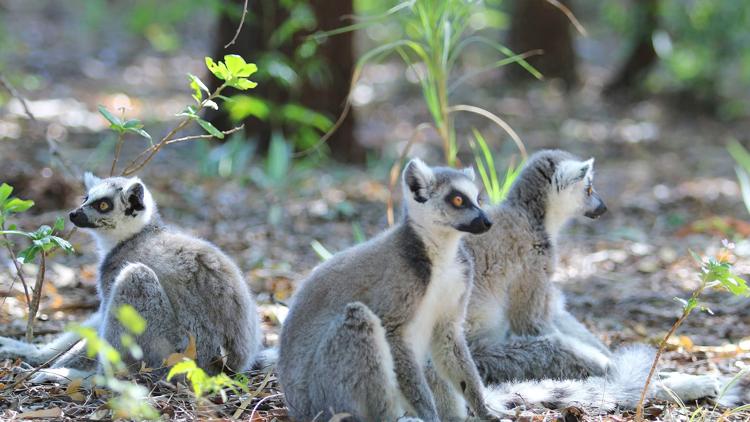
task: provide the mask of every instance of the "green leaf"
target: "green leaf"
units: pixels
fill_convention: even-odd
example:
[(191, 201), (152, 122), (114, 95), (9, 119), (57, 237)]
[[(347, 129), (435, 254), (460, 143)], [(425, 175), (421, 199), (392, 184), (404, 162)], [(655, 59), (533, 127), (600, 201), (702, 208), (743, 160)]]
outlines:
[(257, 66), (252, 63), (247, 64), (241, 56), (232, 54), (233, 55), (226, 55), (224, 58), (227, 67), (232, 76), (237, 77), (248, 77), (257, 71)]
[(19, 253), (16, 260), (22, 264), (33, 262), (37, 254), (41, 249), (38, 247), (33, 245), (23, 250)]
[(146, 320), (140, 316), (133, 306), (125, 304), (116, 309), (116, 317), (121, 324), (129, 331), (136, 335), (142, 334), (146, 328)]
[(223, 62), (216, 63), (209, 57), (205, 57), (205, 62), (209, 70), (213, 75), (222, 80), (227, 80), (231, 78), (231, 75), (226, 66)]
[(167, 376), (167, 380), (171, 380), (175, 375), (188, 374), (197, 369), (197, 364), (192, 359), (186, 359), (180, 362), (179, 362), (172, 367), (169, 372)]
[(291, 162), (291, 153), (290, 148), (282, 135), (275, 131), (272, 135), (267, 155), (266, 168), (266, 174), (273, 183), (279, 183), (287, 177)]
[(231, 101), (224, 104), (228, 111), (230, 119), (236, 122), (241, 121), (250, 116), (256, 117), (264, 121), (270, 115), (270, 108), (266, 101), (252, 96), (239, 94), (231, 97)]
[(0, 184), (0, 205), (2, 205), (8, 197), (9, 197), (13, 190), (13, 187), (3, 182), (1, 186)]
[(142, 136), (150, 141), (152, 141), (152, 137), (145, 130), (138, 128), (130, 128), (126, 131)]
[(238, 79), (234, 79), (229, 82), (228, 85), (237, 89), (241, 90), (245, 90), (253, 88), (257, 86), (257, 83), (249, 80), (247, 79), (242, 78)]
[(71, 243), (64, 239), (57, 236), (51, 236), (50, 239), (53, 242), (67, 253), (71, 253), (75, 251)]
[(118, 127), (122, 127), (122, 121), (118, 118), (110, 113), (103, 105), (98, 105), (98, 109), (100, 113), (105, 119), (109, 121), (111, 125)]
[(26, 211), (34, 205), (34, 201), (30, 200), (23, 200), (16, 198), (12, 198), (3, 205), (3, 209), (4, 213), (18, 213)]
[(143, 127), (144, 126), (140, 120), (134, 119), (130, 119), (123, 123), (123, 128), (128, 129), (139, 129)]
[(196, 120), (201, 127), (208, 133), (213, 136), (220, 139), (223, 139), (225, 135), (209, 122), (200, 118), (196, 117)]
[(53, 226), (53, 230), (58, 233), (63, 231), (64, 229), (64, 219), (61, 217), (57, 217)]
[(188, 73), (188, 77), (191, 79), (190, 86), (194, 90), (193, 97), (199, 104), (202, 100), (203, 96), (202, 91), (205, 91), (206, 93), (210, 93), (208, 87), (196, 76), (192, 74)]

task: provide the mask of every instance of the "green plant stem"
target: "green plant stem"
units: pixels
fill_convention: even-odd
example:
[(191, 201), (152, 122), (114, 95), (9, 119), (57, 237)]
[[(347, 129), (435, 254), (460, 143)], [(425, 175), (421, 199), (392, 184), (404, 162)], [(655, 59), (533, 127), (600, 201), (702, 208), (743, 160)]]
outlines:
[[(645, 398), (648, 391), (651, 380), (654, 374), (659, 361), (666, 347), (668, 339), (674, 334), (691, 312), (692, 308), (685, 307), (682, 314), (675, 322), (660, 343), (656, 355), (652, 364), (640, 397), (636, 410), (635, 422), (643, 422), (643, 414)], [(691, 300), (696, 299), (702, 292), (705, 288), (705, 280), (701, 286), (692, 293)]]
[[(21, 264), (19, 263), (15, 254), (11, 247), (11, 243), (6, 234), (3, 234), (3, 239), (5, 240), (5, 244), (15, 268), (18, 276), (23, 286), (27, 304), (27, 306), (30, 306), (31, 299), (29, 293), (28, 288), (23, 271)], [(4, 225), (0, 229), (5, 230)]]
[[(161, 148), (169, 143), (177, 133), (187, 126), (194, 119), (190, 117), (187, 117), (165, 135), (158, 143), (146, 149), (127, 165), (121, 174), (123, 176), (130, 176), (141, 169), (152, 160), (152, 159)], [(221, 92), (228, 84), (225, 83), (220, 86), (206, 99), (202, 101), (195, 113), (196, 114), (202, 110), (208, 102), (219, 96)], [(146, 158), (140, 159), (145, 156)]]
[(27, 342), (31, 342), (33, 339), (33, 324), (38, 310), (42, 292), (46, 267), (45, 251), (40, 254), (40, 263), (33, 292), (32, 300), (30, 304), (25, 338)]

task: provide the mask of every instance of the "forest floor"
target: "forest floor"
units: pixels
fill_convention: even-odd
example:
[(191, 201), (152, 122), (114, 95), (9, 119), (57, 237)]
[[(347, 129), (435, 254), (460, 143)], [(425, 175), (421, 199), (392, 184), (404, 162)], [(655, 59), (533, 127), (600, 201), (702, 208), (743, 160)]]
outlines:
[[(740, 275), (750, 275), (750, 224), (725, 146), (729, 138), (747, 142), (750, 120), (720, 121), (701, 111), (687, 110), (668, 99), (645, 99), (619, 103), (598, 94), (605, 74), (601, 68), (589, 68), (583, 85), (567, 95), (552, 83), (512, 92), (495, 85), (496, 73), (474, 81), (456, 97), (482, 105), (505, 118), (521, 136), (529, 152), (550, 146), (570, 150), (584, 158), (596, 157), (595, 185), (611, 210), (599, 220), (577, 219), (563, 231), (555, 280), (564, 289), (571, 312), (611, 347), (634, 343), (658, 343), (682, 311), (674, 297), (687, 298), (698, 283), (697, 267), (688, 250), (704, 255), (717, 254), (724, 238), (734, 242), (735, 267)], [(286, 180), (268, 188), (247, 180), (202, 175), (196, 169), (207, 160), (188, 145), (165, 150), (140, 176), (151, 189), (167, 222), (216, 243), (238, 262), (261, 303), (267, 345), (276, 344), (286, 302), (296, 286), (321, 260), (311, 245), (316, 241), (333, 253), (356, 243), (360, 231), (369, 238), (386, 228), (386, 203), (390, 193), (386, 174), (396, 155), (427, 115), (418, 95), (418, 85), (392, 81), (398, 66), (385, 64), (365, 74), (362, 82), (378, 95), (358, 108), (360, 140), (375, 150), (367, 167), (351, 167), (323, 161), (316, 166), (301, 163), (292, 168)], [(186, 84), (167, 81), (140, 96), (126, 82), (109, 79), (101, 90), (82, 77), (57, 80), (50, 89), (29, 97), (47, 136), (60, 140), (60, 149), (75, 165), (105, 171), (111, 153), (101, 146), (104, 126), (95, 113), (97, 104), (123, 100), (116, 92), (129, 92), (134, 115), (168, 116), (189, 97), (178, 88)], [(731, 375), (750, 365), (750, 308), (746, 299), (733, 298), (723, 292), (710, 291), (702, 299), (714, 313), (695, 312), (681, 328), (661, 362), (664, 370)], [(67, 213), (83, 195), (77, 182), (49, 163), (48, 147), (12, 102), (0, 119), (7, 137), (0, 139), (0, 180), (15, 185), (17, 195), (37, 201), (34, 211), (13, 221), (27, 230)], [(70, 239), (77, 251), (73, 256), (52, 256), (36, 328), (38, 342), (48, 341), (72, 321), (80, 321), (96, 309), (96, 252), (91, 237), (78, 230)], [(282, 399), (274, 374), (250, 373), (249, 394), (230, 394), (226, 404), (215, 398), (196, 404), (185, 386), (151, 380), (146, 373), (135, 377), (152, 389), (151, 402), (165, 415), (178, 420), (207, 419), (286, 420)], [(110, 419), (105, 396), (95, 389), (78, 396), (57, 385), (12, 384), (28, 368), (19, 362), (5, 361), (0, 368), (0, 419), (20, 418), (25, 413), (47, 408), (54, 419)], [(26, 304), (20, 284), (14, 283), (9, 258), (0, 251), (4, 271), (0, 272), (0, 335), (21, 338), (25, 327)], [(687, 420), (698, 405), (711, 410), (710, 402), (686, 403), (686, 407), (656, 401), (646, 408), (650, 420)], [(147, 58), (133, 65), (144, 72), (201, 71), (199, 61)], [(439, 162), (434, 134), (428, 133), (412, 150), (430, 162)], [(495, 146), (506, 136), (471, 117), (458, 123), (459, 131), (466, 134), (473, 125), (482, 129)], [(513, 420), (553, 420), (563, 415), (557, 410), (520, 410)], [(625, 411), (603, 416), (584, 414), (586, 420), (629, 420), (633, 413)], [(507, 157), (514, 151), (507, 139), (497, 149)], [(732, 415), (731, 420), (749, 420), (750, 412)], [(25, 270), (31, 279), (37, 267), (27, 264)], [(136, 144), (126, 147), (125, 155), (136, 152)]]

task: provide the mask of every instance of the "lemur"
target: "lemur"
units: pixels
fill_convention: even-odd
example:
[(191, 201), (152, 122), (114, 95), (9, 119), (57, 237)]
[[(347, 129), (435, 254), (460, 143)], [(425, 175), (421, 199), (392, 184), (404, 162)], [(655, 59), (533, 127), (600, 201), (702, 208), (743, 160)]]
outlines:
[(338, 253), (315, 269), (296, 292), (281, 333), (278, 373), (290, 415), (295, 420), (329, 419), (333, 414), (347, 413), (355, 420), (392, 421), (402, 417), (429, 421), (466, 419), (466, 402), (476, 417), (489, 418), (482, 396), (483, 387), (464, 338), (462, 325), (472, 283), (472, 262), (460, 242), (465, 233), (482, 233), (490, 228), (491, 222), (477, 204), (478, 190), (474, 183), (474, 171), (429, 167), (417, 158), (408, 163), (403, 172), (404, 215), (398, 224), (367, 242)]
[[(166, 226), (161, 219), (151, 193), (139, 179), (117, 177), (101, 179), (87, 172), (84, 178), (87, 193), (82, 205), (70, 213), (69, 218), (74, 225), (90, 232), (97, 242), (101, 259), (97, 287), (100, 304), (98, 311), (82, 325), (97, 328), (98, 335), (119, 350), (129, 367), (140, 368), (140, 362), (151, 368), (159, 368), (170, 354), (186, 349), (191, 335), (195, 339), (198, 365), (211, 373), (222, 371), (224, 365), (237, 372), (250, 367), (260, 347), (259, 319), (254, 298), (240, 271), (230, 258), (212, 244)], [(98, 363), (85, 356), (85, 342), (72, 333), (66, 333), (50, 344), (40, 347), (7, 338), (0, 338), (0, 358), (19, 357), (34, 365), (45, 362), (78, 341), (72, 349), (53, 362), (51, 368), (40, 372), (32, 381), (36, 382), (51, 381), (65, 382), (75, 378), (86, 378), (96, 371)], [(120, 337), (124, 329), (112, 313), (123, 304), (130, 304), (147, 321), (147, 329), (136, 339), (143, 352), (143, 357), (137, 363), (122, 347)]]
[[(511, 188), (505, 201), (486, 211), (495, 224), (487, 233), (463, 240), (475, 260), (475, 284), (468, 307), (466, 334), (473, 358), (484, 381), (493, 387), (487, 396), (488, 404), (495, 410), (514, 403), (543, 404), (549, 407), (564, 406), (574, 402), (607, 410), (616, 406), (633, 407), (638, 400), (653, 358), (654, 351), (645, 346), (632, 346), (614, 354), (566, 310), (562, 292), (550, 281), (557, 264), (557, 235), (565, 224), (578, 214), (595, 219), (606, 212), (607, 207), (593, 186), (593, 159), (584, 161), (567, 152), (556, 150), (545, 150), (532, 155)], [(664, 380), (656, 383), (650, 395), (662, 398), (671, 398), (665, 387), (673, 391), (682, 401), (717, 395), (719, 383), (716, 377), (673, 374), (670, 378), (664, 373)], [(512, 381), (545, 380), (524, 383), (512, 383)]]

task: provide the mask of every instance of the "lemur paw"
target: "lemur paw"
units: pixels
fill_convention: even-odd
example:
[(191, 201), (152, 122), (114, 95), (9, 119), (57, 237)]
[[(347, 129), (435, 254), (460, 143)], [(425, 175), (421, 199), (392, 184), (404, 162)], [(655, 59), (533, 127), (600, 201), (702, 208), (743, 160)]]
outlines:
[(30, 378), (30, 382), (33, 384), (54, 383), (66, 385), (76, 379), (83, 379), (82, 385), (87, 386), (91, 385), (91, 372), (68, 368), (48, 368), (41, 370)]
[(695, 375), (676, 373), (661, 373), (661, 383), (664, 388), (672, 392), (683, 401), (689, 401), (712, 397), (716, 397), (720, 394), (722, 385), (721, 381), (718, 377), (711, 375)]
[(0, 360), (20, 358), (28, 360), (34, 360), (34, 358), (39, 352), (38, 348), (34, 345), (22, 342), (21, 341), (6, 337), (0, 337)]

